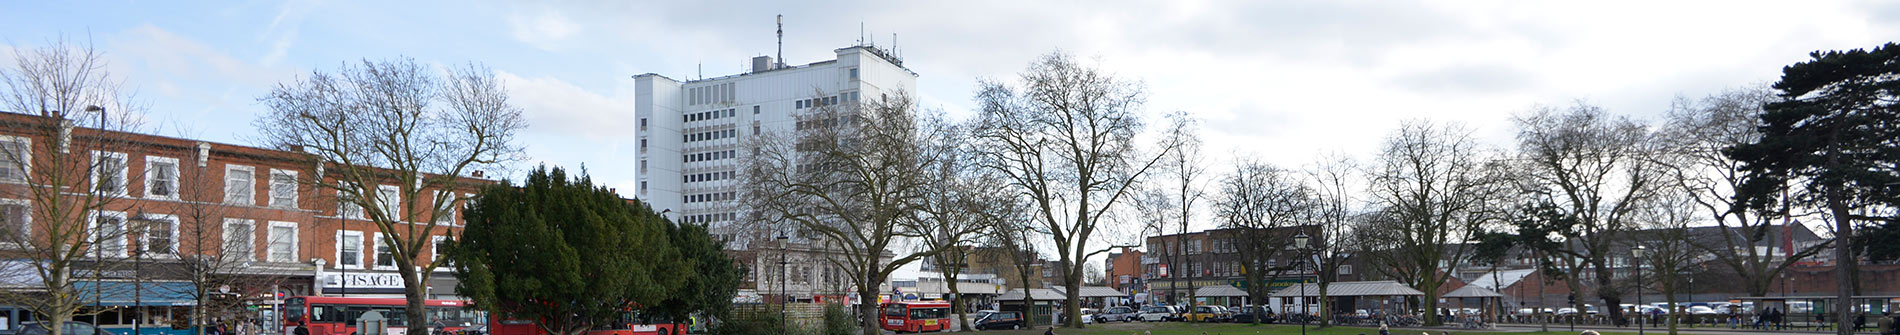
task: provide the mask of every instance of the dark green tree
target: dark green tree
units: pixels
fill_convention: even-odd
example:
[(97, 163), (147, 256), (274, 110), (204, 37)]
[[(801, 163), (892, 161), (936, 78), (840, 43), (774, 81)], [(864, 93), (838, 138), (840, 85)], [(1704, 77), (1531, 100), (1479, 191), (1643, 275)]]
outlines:
[[(1900, 206), (1900, 105), (1900, 44), (1889, 43), (1870, 50), (1811, 52), (1811, 60), (1784, 67), (1782, 79), (1772, 86), (1779, 91), (1781, 100), (1769, 103), (1762, 114), (1762, 136), (1757, 142), (1729, 148), (1726, 153), (1745, 165), (1746, 179), (1735, 197), (1752, 210), (1792, 205), (1822, 209), (1833, 222), (1836, 248), (1838, 294), (1836, 317), (1843, 335), (1852, 330), (1844, 323), (1851, 318), (1852, 273), (1859, 258), (1855, 249), (1865, 249), (1873, 244), (1855, 240), (1855, 224), (1876, 232), (1870, 236), (1890, 236), (1896, 225), (1895, 207)], [(1864, 251), (1873, 259), (1891, 259), (1900, 255), (1900, 246), (1890, 243)], [(1783, 204), (1775, 201), (1784, 189), (1801, 192)]]
[(451, 244), (449, 253), (459, 280), (458, 291), (495, 316), (533, 321), (549, 334), (574, 334), (620, 318), (622, 314), (642, 306), (654, 306), (668, 299), (685, 281), (687, 271), (679, 251), (667, 237), (669, 222), (642, 203), (627, 201), (583, 175), (571, 179), (563, 169), (542, 167), (535, 169), (519, 187), (507, 182), (484, 189), (466, 211), (467, 226), (460, 240)]
[(730, 315), (731, 302), (746, 270), (736, 267), (732, 258), (723, 252), (723, 243), (712, 236), (705, 225), (680, 223), (667, 226), (672, 245), (679, 250), (684, 267), (693, 270), (684, 274), (686, 283), (661, 303), (647, 308), (648, 313), (669, 318), (675, 321), (683, 321), (697, 313), (702, 317), (724, 320)]

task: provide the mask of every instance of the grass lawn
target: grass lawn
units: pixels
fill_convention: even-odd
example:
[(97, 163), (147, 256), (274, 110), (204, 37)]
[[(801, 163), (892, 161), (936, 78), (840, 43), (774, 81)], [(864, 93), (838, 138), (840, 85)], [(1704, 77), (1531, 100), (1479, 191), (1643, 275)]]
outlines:
[[(1301, 334), (1301, 327), (1297, 325), (1257, 325), (1226, 323), (1213, 323), (1209, 324), (1195, 323), (1171, 322), (1167, 323), (1126, 323), (1092, 324), (1083, 329), (1059, 328), (1055, 329), (1056, 335), (1274, 335)], [(1305, 333), (1311, 335), (1378, 335), (1378, 328), (1351, 327), (1338, 326), (1320, 329), (1309, 326)], [(1443, 332), (1456, 335), (1487, 334), (1521, 334), (1574, 335), (1580, 332), (1559, 331), (1545, 332), (1498, 332), (1476, 331), (1432, 330), (1430, 335), (1439, 335)], [(981, 332), (986, 335), (1042, 335), (1046, 328), (1007, 331), (999, 330)], [(1418, 335), (1425, 330), (1400, 329), (1392, 329), (1392, 335)], [(1622, 334), (1636, 334), (1633, 332), (1604, 332), (1605, 335)]]

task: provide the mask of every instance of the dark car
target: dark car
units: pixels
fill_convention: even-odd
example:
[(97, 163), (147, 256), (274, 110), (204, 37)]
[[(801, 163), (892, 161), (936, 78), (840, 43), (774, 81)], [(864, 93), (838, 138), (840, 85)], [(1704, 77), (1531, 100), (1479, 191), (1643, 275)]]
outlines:
[[(88, 323), (73, 321), (67, 321), (61, 334), (72, 335), (115, 335), (114, 333), (108, 332)], [(47, 335), (51, 333), (45, 325), (38, 321), (34, 322), (22, 322), (14, 335)]]
[(976, 321), (975, 328), (981, 330), (1008, 329), (1023, 329), (1024, 321), (1019, 312), (1009, 311), (1002, 311), (986, 315)]
[(1237, 310), (1237, 313), (1233, 314), (1230, 320), (1237, 323), (1252, 323), (1257, 317), (1260, 323), (1272, 323), (1276, 321), (1270, 308), (1263, 306), (1248, 306)]

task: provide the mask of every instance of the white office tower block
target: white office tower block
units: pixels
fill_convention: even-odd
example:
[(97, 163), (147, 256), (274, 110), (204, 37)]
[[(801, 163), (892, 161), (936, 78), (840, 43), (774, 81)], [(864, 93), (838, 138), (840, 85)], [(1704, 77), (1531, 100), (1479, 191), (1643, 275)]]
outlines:
[(754, 58), (752, 72), (683, 82), (653, 73), (635, 75), (638, 154), (636, 197), (679, 222), (709, 224), (713, 233), (732, 240), (728, 248), (746, 249), (746, 232), (767, 227), (745, 227), (740, 197), (744, 197), (742, 157), (748, 154), (743, 148), (748, 138), (763, 133), (789, 133), (794, 131), (796, 116), (815, 107), (869, 101), (906, 92), (914, 96), (917, 74), (902, 66), (902, 61), (883, 49), (867, 46), (854, 46), (835, 50), (836, 59), (799, 66), (785, 66), (765, 56)]

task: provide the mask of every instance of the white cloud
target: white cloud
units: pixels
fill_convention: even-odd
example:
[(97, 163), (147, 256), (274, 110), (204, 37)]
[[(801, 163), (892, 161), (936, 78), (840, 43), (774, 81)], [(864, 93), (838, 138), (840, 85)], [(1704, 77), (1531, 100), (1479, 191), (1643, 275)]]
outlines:
[(581, 31), (581, 27), (556, 10), (543, 10), (531, 17), (513, 16), (508, 19), (512, 31), (511, 35), (517, 40), (547, 51), (555, 51), (560, 49), (561, 44)]
[(496, 76), (508, 87), (511, 101), (522, 108), (532, 127), (530, 131), (574, 136), (587, 140), (597, 140), (631, 136), (636, 123), (632, 109), (633, 101), (630, 87), (625, 87), (614, 96), (602, 95), (552, 77), (539, 77), (529, 78), (504, 71), (497, 71)]

